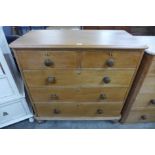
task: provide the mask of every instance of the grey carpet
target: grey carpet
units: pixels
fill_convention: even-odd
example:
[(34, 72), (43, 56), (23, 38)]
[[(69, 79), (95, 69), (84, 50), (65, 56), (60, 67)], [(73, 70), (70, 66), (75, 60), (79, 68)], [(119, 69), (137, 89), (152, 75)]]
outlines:
[(39, 124), (38, 122), (31, 123), (27, 120), (20, 122), (6, 127), (3, 129), (155, 129), (155, 123), (145, 123), (127, 124), (114, 123), (111, 121), (47, 121), (43, 123)]

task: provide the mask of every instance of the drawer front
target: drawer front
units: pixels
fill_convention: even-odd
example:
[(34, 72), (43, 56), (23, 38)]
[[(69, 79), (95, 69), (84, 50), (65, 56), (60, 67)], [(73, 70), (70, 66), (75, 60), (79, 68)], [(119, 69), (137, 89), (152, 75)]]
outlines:
[[(141, 87), (140, 92), (139, 90), (139, 94), (151, 94), (155, 93), (155, 83), (150, 81), (148, 81), (150, 80), (146, 78), (144, 82)], [(148, 83), (146, 81), (147, 79)]]
[(105, 52), (101, 51), (95, 51), (89, 52), (91, 51), (86, 52), (82, 52), (82, 65), (80, 65), (84, 68), (105, 68), (109, 67), (118, 68), (136, 68), (140, 59), (141, 55), (141, 53), (139, 52), (135, 52), (129, 51), (131, 52), (125, 51), (109, 51), (109, 52), (105, 50)]
[(126, 122), (131, 123), (133, 123), (136, 122), (134, 123), (139, 122), (154, 122), (155, 120), (155, 110), (133, 110), (135, 111), (131, 111), (126, 121)]
[(132, 107), (134, 109), (136, 107), (143, 107), (147, 109), (148, 108), (152, 108), (150, 107), (155, 108), (155, 92), (153, 93), (139, 94), (138, 94), (134, 103)]
[(24, 108), (20, 102), (15, 102), (17, 103), (13, 103), (5, 106), (1, 106), (0, 109), (0, 124), (3, 123), (14, 120), (14, 119), (21, 118), (21, 117), (26, 115), (26, 112)]
[(155, 74), (155, 61), (152, 61), (151, 65), (148, 72), (150, 74)]
[(38, 116), (41, 117), (95, 117), (93, 116), (100, 117), (110, 117), (119, 116), (122, 107), (121, 104), (123, 103), (117, 104), (109, 104), (111, 103), (104, 104), (100, 104), (92, 103), (86, 104), (78, 103), (80, 104), (72, 103), (68, 104), (60, 103), (54, 103), (52, 104), (36, 104), (36, 108)]
[(111, 88), (105, 87), (106, 88), (101, 88), (97, 87), (99, 88), (30, 88), (30, 93), (34, 102), (48, 102), (55, 101), (59, 102), (64, 101), (84, 101), (104, 102), (115, 102), (124, 101), (125, 96), (127, 92), (127, 88), (119, 87), (120, 88), (115, 87)]
[(143, 90), (140, 92), (148, 91), (144, 89), (147, 87), (148, 89), (150, 87), (149, 91), (151, 88), (152, 90), (154, 86), (155, 88), (155, 75), (148, 75), (145, 79), (142, 86), (141, 90)]
[(82, 85), (87, 86), (95, 86), (114, 87), (118, 86), (128, 87), (130, 83), (134, 73), (134, 70), (117, 70), (119, 69), (113, 70), (92, 70), (94, 69), (86, 70), (72, 70), (55, 69), (51, 70), (34, 70), (24, 71), (24, 75), (27, 83), (29, 87), (51, 86), (78, 86)]
[(86, 68), (105, 68), (109, 67), (118, 68), (136, 68), (141, 56), (141, 52), (136, 51), (134, 52), (130, 50), (125, 51), (107, 50), (99, 50), (79, 51), (81, 52), (75, 51), (63, 51), (65, 50), (59, 51), (54, 51), (46, 49), (45, 50), (37, 49), (20, 49), (20, 51), (16, 51), (20, 64), (23, 69), (35, 69), (56, 68), (75, 68), (79, 67)]
[(57, 68), (74, 68), (78, 67), (78, 53), (74, 51), (57, 51), (41, 50), (38, 49), (36, 50), (29, 49), (31, 50), (26, 49), (26, 51), (24, 48), (23, 52), (21, 49), (18, 53), (18, 50), (17, 53), (18, 59), (20, 63), (22, 69), (40, 69)]

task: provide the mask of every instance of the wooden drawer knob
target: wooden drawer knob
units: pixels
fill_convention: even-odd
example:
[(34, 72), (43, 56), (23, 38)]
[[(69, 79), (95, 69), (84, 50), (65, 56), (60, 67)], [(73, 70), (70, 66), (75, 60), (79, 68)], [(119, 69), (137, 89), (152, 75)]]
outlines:
[(99, 99), (101, 100), (105, 100), (107, 98), (106, 95), (107, 94), (102, 93), (101, 95), (100, 93)]
[(48, 83), (55, 83), (56, 82), (56, 78), (54, 77), (48, 77), (47, 80)]
[(147, 119), (146, 115), (142, 115), (141, 118), (141, 120), (146, 120)]
[(113, 67), (114, 65), (114, 59), (111, 58), (106, 61), (106, 65), (109, 67)]
[(103, 114), (103, 110), (101, 109), (97, 109), (96, 113), (99, 114)]
[(54, 64), (54, 62), (52, 60), (48, 59), (47, 58), (44, 62), (45, 66), (50, 67), (48, 66), (53, 66)]
[(3, 112), (3, 116), (7, 116), (9, 114), (7, 112)]
[(51, 94), (51, 99), (54, 100), (58, 100), (59, 99), (58, 95), (54, 94)]
[(153, 105), (155, 105), (155, 99), (151, 99), (153, 100), (150, 100), (150, 103)]
[(104, 77), (103, 80), (103, 82), (107, 84), (111, 82), (111, 79), (108, 77)]
[(54, 109), (53, 112), (55, 114), (60, 114), (60, 110), (58, 109)]

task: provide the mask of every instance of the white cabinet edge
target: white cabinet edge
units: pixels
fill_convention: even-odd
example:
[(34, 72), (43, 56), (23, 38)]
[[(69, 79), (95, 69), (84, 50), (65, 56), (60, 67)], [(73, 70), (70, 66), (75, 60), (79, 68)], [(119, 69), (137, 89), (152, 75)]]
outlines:
[(26, 98), (19, 98), (21, 99), (14, 100), (0, 105), (0, 108), (3, 107), (11, 106), (15, 104), (21, 104), (21, 106), (22, 106), (24, 111), (23, 115), (18, 117), (18, 115), (16, 119), (11, 119), (8, 121), (0, 124), (0, 128), (10, 125), (14, 123), (16, 123), (23, 120), (28, 119), (33, 117), (32, 111), (30, 111), (30, 110), (26, 104), (27, 103), (25, 99)]
[[(11, 109), (15, 106), (12, 104), (16, 104), (17, 106), (15, 109), (19, 109), (18, 108), (18, 103), (20, 108), (21, 107), (20, 115), (16, 115), (16, 111), (12, 111), (13, 112), (12, 115), (14, 117), (7, 117), (9, 118), (5, 120), (5, 118), (1, 117), (2, 123), (1, 121), (0, 128), (1, 128), (23, 120), (26, 119), (33, 117), (33, 114), (29, 107), (25, 98), (24, 85), (21, 77), (18, 71), (16, 66), (12, 55), (7, 43), (3, 32), (2, 27), (0, 27), (0, 60), (2, 71), (2, 75), (0, 76), (0, 80), (5, 79), (8, 81), (8, 85), (3, 85), (4, 86), (0, 88), (4, 90), (7, 86), (12, 92), (12, 93), (9, 97), (8, 93), (1, 96), (0, 101), (0, 105), (1, 111), (3, 114), (3, 110), (7, 109), (11, 111)], [(1, 92), (3, 95), (3, 90)], [(10, 64), (9, 66), (8, 68), (8, 64)], [(6, 61), (7, 58), (7, 63)], [(14, 78), (13, 76), (14, 74)], [(16, 83), (15, 81), (16, 79)], [(3, 82), (1, 83), (3, 84)], [(6, 98), (5, 96), (6, 94)], [(8, 87), (9, 86), (11, 87)]]

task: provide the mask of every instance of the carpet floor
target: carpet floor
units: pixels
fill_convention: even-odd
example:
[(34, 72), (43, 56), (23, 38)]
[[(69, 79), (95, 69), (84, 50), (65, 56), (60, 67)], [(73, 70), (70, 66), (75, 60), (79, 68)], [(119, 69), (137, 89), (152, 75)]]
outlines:
[(27, 120), (20, 122), (6, 127), (3, 129), (155, 129), (155, 123), (145, 123), (127, 124), (121, 124), (117, 122), (107, 121), (46, 121), (42, 123), (39, 124), (39, 123), (35, 121), (36, 122), (31, 123)]

